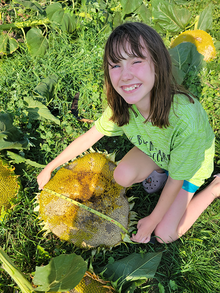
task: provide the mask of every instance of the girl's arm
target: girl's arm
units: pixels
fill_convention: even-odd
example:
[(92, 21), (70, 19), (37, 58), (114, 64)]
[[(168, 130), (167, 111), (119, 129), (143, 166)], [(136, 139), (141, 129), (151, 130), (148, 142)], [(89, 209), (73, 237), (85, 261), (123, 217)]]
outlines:
[(76, 139), (61, 153), (43, 169), (39, 175), (38, 174), (37, 180), (39, 187), (39, 189), (43, 189), (44, 186), (50, 179), (52, 171), (56, 169), (59, 166), (65, 163), (79, 155), (83, 152), (90, 148), (90, 147), (103, 137), (104, 135), (98, 131), (97, 130), (95, 126), (94, 125), (91, 129)]
[(151, 219), (157, 224), (161, 221), (166, 213), (167, 212), (177, 196), (182, 187), (183, 183), (183, 180), (177, 180), (173, 179), (169, 176), (168, 175), (168, 179), (164, 187), (157, 204), (156, 206), (150, 215)]
[(136, 235), (132, 235), (131, 239), (134, 241), (139, 242), (148, 242), (150, 239), (151, 233), (155, 230), (156, 226), (160, 223), (166, 213), (169, 209), (181, 189), (183, 184), (183, 180), (175, 180), (173, 179), (169, 176), (167, 181), (164, 187), (157, 204), (156, 206), (150, 215), (140, 220), (137, 225), (138, 231)]

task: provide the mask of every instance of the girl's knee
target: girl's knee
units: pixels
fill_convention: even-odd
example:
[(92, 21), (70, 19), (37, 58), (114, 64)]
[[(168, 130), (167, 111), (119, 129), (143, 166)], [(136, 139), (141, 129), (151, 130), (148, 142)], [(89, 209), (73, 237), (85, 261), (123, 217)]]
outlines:
[(128, 187), (132, 185), (134, 182), (134, 180), (135, 176), (134, 176), (132, 168), (131, 168), (125, 163), (121, 162), (116, 168), (114, 171), (114, 178), (116, 182), (120, 185), (124, 187)]
[(215, 178), (210, 184), (207, 188), (210, 186), (211, 188), (211, 192), (216, 198), (220, 196), (220, 174), (217, 174), (215, 177)]
[(164, 240), (166, 240), (165, 237), (164, 233), (162, 232), (164, 232), (163, 229), (160, 228), (159, 225), (158, 225), (155, 230), (154, 233), (156, 237), (156, 240), (160, 243), (165, 243), (163, 242), (168, 243)]

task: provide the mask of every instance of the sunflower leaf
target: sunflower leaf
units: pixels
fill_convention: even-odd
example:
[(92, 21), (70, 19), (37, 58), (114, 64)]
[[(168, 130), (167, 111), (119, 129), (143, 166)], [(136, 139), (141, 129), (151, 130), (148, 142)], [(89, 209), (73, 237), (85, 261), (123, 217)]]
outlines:
[(191, 18), (191, 13), (188, 9), (184, 8), (179, 8), (178, 6), (165, 1), (155, 0), (153, 0), (152, 3), (153, 10), (152, 11), (152, 15), (155, 22), (157, 24), (162, 28), (171, 32), (176, 33), (181, 31), (185, 29)]
[(52, 121), (59, 125), (60, 123), (59, 119), (57, 118), (53, 115), (51, 113), (47, 107), (45, 105), (29, 96), (24, 98), (25, 102), (29, 105), (28, 106), (26, 109), (31, 120), (40, 120), (47, 119)]
[(176, 81), (180, 84), (182, 83), (187, 73), (191, 70), (197, 71), (202, 68), (205, 64), (203, 60), (204, 56), (198, 52), (195, 45), (189, 42), (184, 42), (186, 43), (182, 43), (171, 49), (169, 49), (170, 57), (171, 55), (172, 65), (173, 74), (175, 77)]
[(28, 140), (24, 137), (20, 130), (13, 126), (13, 119), (11, 115), (7, 113), (0, 112), (0, 150), (7, 149), (22, 149), (27, 148), (28, 144)]
[(82, 257), (77, 255), (75, 253), (67, 255), (61, 255), (57, 257), (51, 259), (48, 265), (40, 267), (36, 267), (35, 277), (34, 275), (33, 283), (38, 286), (36, 290), (39, 291), (50, 292), (67, 291), (72, 289), (77, 286), (83, 277), (86, 271), (87, 264)]
[[(116, 284), (117, 282), (117, 289), (119, 289), (123, 292), (128, 292), (126, 288), (133, 288), (132, 283), (135, 282), (145, 281), (149, 278), (153, 278), (156, 272), (158, 266), (161, 260), (162, 252), (155, 253), (148, 253), (143, 255), (134, 253), (123, 259), (115, 262), (113, 264), (109, 264), (102, 268), (104, 278), (105, 278)], [(129, 291), (132, 292), (134, 291)]]

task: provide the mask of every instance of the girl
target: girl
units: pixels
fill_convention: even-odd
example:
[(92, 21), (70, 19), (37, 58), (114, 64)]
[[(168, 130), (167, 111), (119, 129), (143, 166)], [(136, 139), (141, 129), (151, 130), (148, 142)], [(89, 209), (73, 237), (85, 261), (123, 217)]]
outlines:
[(214, 134), (209, 124), (207, 115), (198, 101), (177, 85), (172, 77), (171, 62), (169, 54), (160, 36), (150, 27), (142, 23), (126, 23), (116, 28), (109, 37), (105, 46), (104, 61), (105, 85), (106, 83), (108, 107), (100, 118), (90, 130), (72, 142), (63, 152), (47, 165), (37, 178), (40, 190), (48, 182), (54, 169), (85, 151), (105, 135), (114, 136), (125, 134), (134, 146), (119, 163), (114, 172), (114, 177), (117, 183), (126, 187), (138, 182), (143, 182), (144, 188), (150, 193), (164, 186), (157, 204), (152, 213), (139, 221), (137, 226), (138, 232), (130, 238), (134, 241), (144, 243), (149, 242), (152, 232), (156, 235), (159, 242), (171, 242), (176, 240), (188, 230), (200, 215), (220, 193), (220, 176), (216, 176), (209, 186), (193, 197), (197, 189), (203, 184), (205, 179), (210, 177), (213, 170), (214, 142)]

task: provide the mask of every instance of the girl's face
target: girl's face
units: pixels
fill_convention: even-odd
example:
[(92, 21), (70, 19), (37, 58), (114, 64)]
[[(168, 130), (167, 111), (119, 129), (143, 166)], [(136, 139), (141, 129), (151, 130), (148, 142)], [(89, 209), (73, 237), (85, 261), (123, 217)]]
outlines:
[[(135, 104), (141, 113), (147, 115), (149, 112), (151, 91), (154, 85), (155, 79), (155, 74), (154, 65), (149, 53), (145, 47), (141, 52), (145, 57), (145, 59), (128, 54), (121, 48), (121, 55), (124, 57), (117, 63), (113, 63), (110, 61), (109, 69), (109, 73), (112, 84), (114, 88), (122, 97), (128, 104)], [(129, 47), (125, 50), (130, 53)]]

